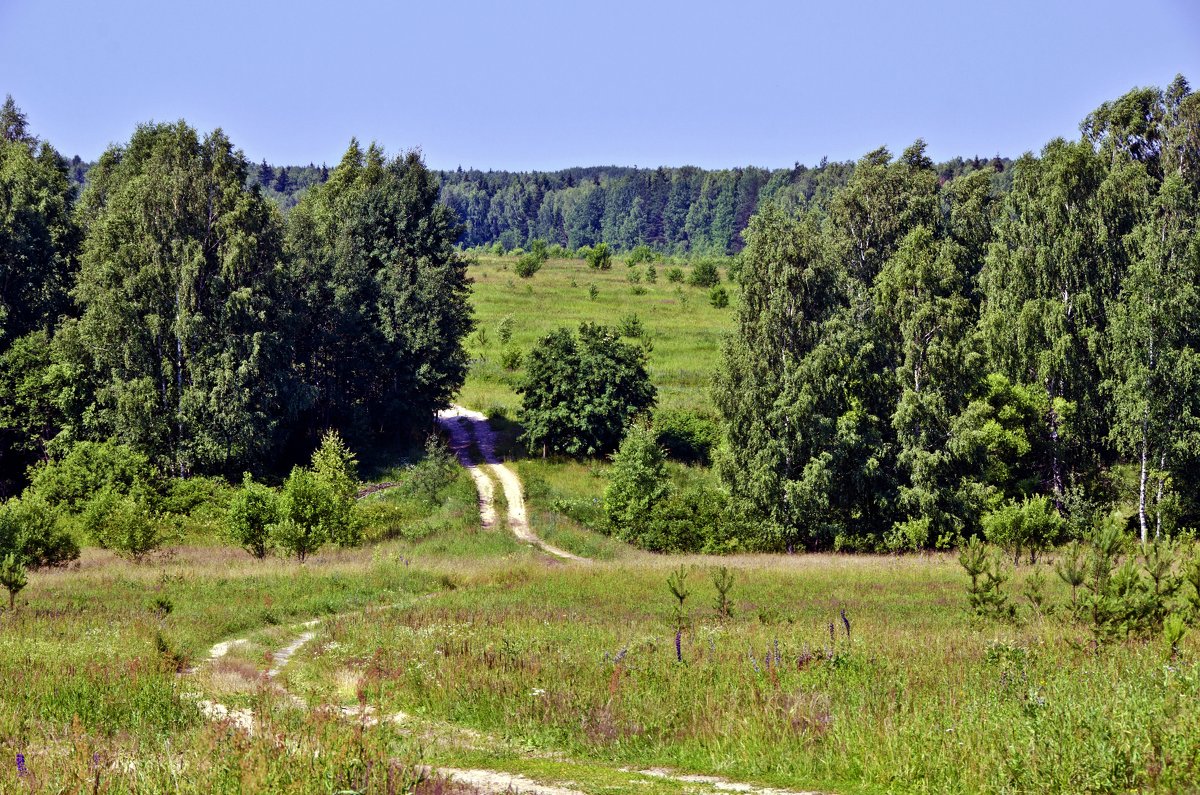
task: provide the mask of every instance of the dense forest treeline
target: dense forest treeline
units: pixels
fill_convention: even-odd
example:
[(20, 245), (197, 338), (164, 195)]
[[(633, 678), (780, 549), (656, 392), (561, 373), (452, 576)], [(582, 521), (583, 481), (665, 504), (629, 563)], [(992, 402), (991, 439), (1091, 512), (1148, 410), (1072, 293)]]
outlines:
[(1138, 89), (1097, 109), (1084, 120), (1078, 141), (1057, 139), (1012, 164), (1011, 189), (999, 195), (981, 172), (944, 183), (919, 142), (895, 159), (884, 149), (866, 155), (824, 208), (766, 208), (751, 221), (741, 259), (742, 298), (736, 332), (727, 347), (714, 393), (729, 435), (721, 469), (735, 508), (758, 522), (758, 539), (769, 547), (914, 548), (942, 545), (982, 532), (1002, 544), (1029, 548), (1084, 534), (1115, 508), (1144, 539), (1198, 525), (1200, 516), (1200, 100), (1181, 76), (1164, 89)]
[[(469, 363), (461, 343), (471, 328), (465, 261), (455, 244), (472, 244), (472, 216), (457, 217), (453, 197), (471, 195), (497, 243), (581, 246), (603, 239), (621, 248), (636, 241), (692, 251), (731, 251), (739, 223), (746, 226), (735, 270), (741, 286), (737, 320), (714, 385), (724, 441), (714, 456), (725, 490), (704, 493), (652, 488), (622, 535), (656, 548), (915, 549), (948, 545), (975, 534), (1027, 550), (1083, 533), (1115, 510), (1145, 538), (1198, 526), (1200, 508), (1200, 98), (1180, 76), (1166, 88), (1139, 88), (1089, 113), (1076, 141), (1057, 139), (1016, 161), (933, 163), (920, 140), (896, 157), (882, 148), (853, 163), (787, 171), (570, 170), (551, 175), (429, 171), (415, 153), (394, 159), (353, 142), (340, 165), (307, 169), (303, 189), (265, 191), (261, 180), (294, 189), (291, 172), (249, 163), (219, 131), (202, 137), (184, 124), (143, 126), (88, 170), (82, 194), (72, 184), (72, 165), (32, 135), (15, 103), (5, 103), (0, 148), (0, 477), (11, 494), (25, 481), (29, 464), (115, 438), (165, 472), (182, 476), (265, 471), (305, 457), (330, 427), (355, 442), (421, 429), (463, 383)], [(653, 486), (656, 448), (635, 433), (613, 469)], [(286, 217), (270, 198), (296, 199)]]
[(112, 147), (90, 168), (81, 194), (71, 183), (72, 166), (31, 132), (23, 114), (10, 97), (0, 112), (0, 494), (16, 492), (29, 478), (28, 468), (51, 457), (61, 458), (81, 443), (117, 440), (167, 474), (239, 477), (243, 471), (282, 473), (291, 462), (305, 459), (328, 428), (357, 443), (420, 434), (461, 385), (468, 361), (461, 342), (472, 327), (465, 262), (454, 247), (459, 225), (439, 199), (439, 181), (415, 153), (389, 159), (374, 144), (365, 150), (353, 141), (339, 165), (305, 192), (286, 219), (253, 182), (255, 169), (220, 131), (201, 136), (184, 123), (140, 125), (127, 144)]
[[(463, 228), (459, 243), (465, 247), (528, 248), (536, 238), (572, 251), (603, 242), (621, 252), (643, 245), (665, 253), (734, 254), (744, 246), (742, 234), (753, 215), (769, 202), (794, 211), (825, 202), (846, 183), (854, 169), (854, 162), (823, 162), (814, 168), (797, 163), (792, 169), (746, 168), (706, 170), (694, 167), (642, 169), (625, 167), (579, 167), (550, 172), (516, 172), (472, 169), (437, 172), (442, 201), (458, 216)], [(309, 188), (329, 179), (327, 166), (271, 166), (264, 161), (248, 171), (248, 181), (286, 212), (297, 204)], [(934, 167), (942, 182), (977, 171), (989, 172), (994, 191), (1003, 193), (1010, 181), (1006, 172), (1011, 160), (999, 158), (955, 158)], [(83, 186), (89, 165), (76, 157), (71, 164), (72, 179)]]

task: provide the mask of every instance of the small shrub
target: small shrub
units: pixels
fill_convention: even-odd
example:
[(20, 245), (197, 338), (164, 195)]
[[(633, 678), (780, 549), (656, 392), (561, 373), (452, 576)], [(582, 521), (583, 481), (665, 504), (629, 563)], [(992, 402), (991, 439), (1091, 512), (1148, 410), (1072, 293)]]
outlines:
[(515, 327), (515, 320), (511, 314), (507, 314), (500, 321), (497, 328), (497, 335), (502, 345), (507, 345), (511, 340)]
[(682, 631), (687, 619), (686, 602), (691, 593), (687, 583), (688, 571), (682, 564), (668, 576), (667, 581), (668, 590), (676, 601), (674, 608), (674, 621), (677, 633)]
[(586, 254), (586, 260), (589, 266), (595, 269), (606, 270), (611, 269), (612, 252), (606, 243), (599, 243)]
[(500, 363), (503, 368), (508, 371), (515, 371), (520, 368), (523, 360), (523, 354), (521, 350), (514, 347), (510, 347), (501, 352)]
[(648, 246), (644, 244), (640, 244), (632, 249), (626, 259), (627, 266), (632, 267), (642, 263), (648, 263), (656, 261), (658, 255)]
[(658, 443), (672, 459), (689, 464), (711, 464), (712, 452), (720, 442), (722, 431), (715, 417), (685, 410), (673, 409), (659, 409), (654, 413), (653, 424)]
[(83, 521), (93, 539), (100, 547), (112, 550), (120, 555), (138, 560), (158, 548), (163, 540), (158, 524), (149, 507), (144, 501), (134, 496), (122, 494), (109, 487), (96, 495), (87, 505), (82, 514)]
[(988, 541), (1001, 547), (1012, 555), (1014, 564), (1018, 563), (1023, 552), (1028, 551), (1030, 564), (1036, 562), (1038, 552), (1056, 543), (1063, 534), (1065, 522), (1048, 498), (1044, 497), (1025, 498), (1021, 503), (1010, 501), (999, 508), (984, 515), (982, 519), (984, 533)]
[(258, 559), (264, 559), (270, 550), (271, 528), (279, 519), (278, 498), (274, 491), (263, 485), (255, 483), (248, 473), (244, 477), (243, 486), (230, 503), (226, 524), (226, 531), (229, 538)]
[(689, 284), (696, 287), (711, 288), (717, 286), (720, 281), (720, 275), (716, 264), (710, 259), (702, 259), (696, 262), (688, 279)]
[(14, 552), (8, 552), (0, 563), (0, 583), (8, 592), (10, 610), (15, 609), (15, 599), (17, 595), (27, 585), (27, 576), (25, 562)]
[(531, 253), (522, 255), (517, 261), (514, 267), (514, 271), (520, 278), (531, 278), (542, 266), (544, 260)]
[(1012, 619), (1015, 615), (1015, 607), (1009, 603), (1007, 595), (1003, 592), (1003, 584), (1009, 577), (1003, 572), (1000, 557), (994, 553), (976, 537), (972, 537), (960, 550), (958, 561), (969, 576), (971, 581), (968, 587), (968, 604), (977, 615)]
[[(729, 597), (729, 593), (734, 583), (734, 575), (727, 567), (723, 566), (712, 572), (713, 584), (717, 594), (714, 604), (714, 608), (718, 616), (723, 619), (728, 619), (732, 617), (732, 603)], [(847, 634), (849, 634), (849, 625), (847, 620)]]
[(334, 510), (332, 492), (311, 472), (300, 467), (295, 467), (285, 482), (279, 500), (279, 521), (272, 527), (271, 536), (273, 543), (286, 553), (294, 556), (302, 563), (308, 556), (321, 548), (330, 538), (329, 530)]
[(599, 293), (598, 287), (594, 284), (589, 284), (588, 291), (589, 299), (593, 301), (597, 300)]
[(648, 283), (654, 284), (657, 280), (657, 269), (652, 263), (646, 267), (646, 279)]
[(617, 331), (622, 336), (630, 338), (641, 338), (645, 333), (645, 329), (639, 316), (635, 313), (623, 316), (617, 325)]
[(709, 302), (714, 308), (721, 309), (728, 307), (729, 303), (729, 298), (727, 290), (722, 286), (714, 286), (709, 293)]
[(679, 266), (672, 266), (667, 270), (666, 275), (668, 282), (673, 283), (682, 283), (685, 277), (684, 272)]

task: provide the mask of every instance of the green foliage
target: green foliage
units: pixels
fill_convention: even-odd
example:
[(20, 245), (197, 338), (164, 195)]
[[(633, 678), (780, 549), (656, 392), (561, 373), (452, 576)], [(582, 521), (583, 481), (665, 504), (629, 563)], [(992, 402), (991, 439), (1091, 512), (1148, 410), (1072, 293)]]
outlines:
[(654, 413), (652, 425), (656, 435), (657, 443), (670, 458), (688, 464), (708, 465), (711, 461), (713, 452), (721, 441), (722, 430), (715, 417), (693, 411), (660, 408)]
[(500, 364), (506, 370), (512, 372), (520, 369), (524, 358), (524, 354), (521, 350), (513, 347), (503, 349), (500, 356)]
[(1008, 595), (1004, 592), (1003, 585), (1009, 578), (1007, 573), (1003, 570), (1001, 558), (976, 538), (972, 537), (960, 549), (958, 561), (970, 578), (968, 589), (968, 603), (976, 615), (1009, 619), (1015, 617), (1015, 606), (1008, 601)]
[(984, 533), (988, 541), (1003, 548), (1012, 556), (1014, 564), (1018, 563), (1023, 552), (1028, 552), (1031, 563), (1035, 562), (1039, 552), (1059, 542), (1063, 533), (1065, 524), (1061, 516), (1047, 497), (1024, 498), (1021, 502), (1011, 501), (984, 515), (983, 520)]
[(664, 456), (653, 433), (641, 424), (635, 423), (628, 430), (617, 452), (613, 455), (612, 466), (608, 471), (608, 483), (604, 492), (604, 509), (607, 520), (614, 534), (625, 540), (637, 543), (642, 540), (655, 507), (669, 493), (670, 483), (666, 473)]
[(679, 266), (671, 266), (666, 272), (668, 283), (683, 283), (685, 277), (684, 271)]
[(637, 313), (633, 313), (623, 316), (620, 320), (617, 326), (617, 331), (621, 336), (636, 339), (641, 338), (647, 333), (644, 325)]
[(296, 466), (283, 485), (279, 500), (279, 521), (272, 527), (271, 536), (274, 543), (287, 554), (295, 555), (298, 561), (302, 562), (330, 540), (330, 525), (336, 521), (338, 513), (333, 495), (327, 486), (319, 481), (314, 473)]
[(697, 260), (694, 264), (687, 281), (692, 286), (706, 288), (714, 288), (720, 284), (720, 274), (715, 260), (705, 258)]
[(0, 585), (7, 590), (9, 598), (9, 610), (15, 609), (15, 600), (17, 595), (27, 584), (26, 566), (19, 556), (14, 552), (8, 552), (0, 562)]
[(67, 429), (75, 439), (117, 436), (173, 474), (226, 473), (264, 464), (276, 443), (290, 377), (286, 333), (290, 316), (281, 279), (282, 230), (278, 212), (255, 190), (246, 188), (248, 164), (220, 130), (201, 138), (183, 122), (140, 126), (127, 145), (109, 149), (89, 173), (89, 184), (80, 201), (85, 234), (79, 278), (74, 293), (81, 309), (74, 346), (62, 348), (63, 364), (85, 377), (93, 390), (81, 403), (68, 405)]
[(0, 504), (0, 554), (14, 553), (23, 566), (34, 568), (61, 566), (78, 559), (80, 551), (77, 543), (70, 533), (60, 526), (55, 510), (40, 497), (35, 494), (28, 493), (22, 497), (12, 499)]
[(363, 151), (354, 140), (325, 184), (310, 189), (287, 218), (288, 273), (298, 292), (299, 310), (294, 331), (296, 371), (306, 390), (305, 410), (294, 427), (298, 435), (307, 435), (310, 428), (334, 428), (351, 440), (371, 435), (386, 427), (388, 435), (425, 433), (432, 411), (446, 404), (462, 385), (470, 362), (462, 343), (473, 329), (465, 258), (453, 248), (459, 229), (453, 211), (440, 202), (438, 181), (414, 151), (390, 160), (376, 144)]
[(263, 485), (255, 483), (247, 472), (241, 489), (230, 503), (226, 523), (227, 536), (257, 559), (264, 559), (271, 549), (272, 526), (278, 521), (279, 515), (278, 497), (274, 491)]
[(94, 495), (84, 508), (81, 517), (83, 525), (95, 543), (99, 546), (135, 560), (140, 560), (160, 546), (164, 540), (158, 518), (144, 499), (134, 494), (124, 494), (111, 487), (107, 487)]
[(103, 491), (119, 494), (138, 493), (150, 501), (156, 500), (158, 473), (146, 455), (126, 445), (111, 440), (102, 442), (81, 441), (73, 445), (61, 459), (48, 461), (38, 466), (31, 474), (31, 491), (51, 506), (72, 513), (79, 513), (93, 497)]
[[(506, 345), (511, 341), (513, 332), (515, 328), (515, 318), (510, 314), (503, 317), (498, 325), (497, 332), (498, 339), (502, 345)], [(480, 328), (478, 333), (484, 332), (484, 329)]]
[(709, 293), (709, 302), (714, 308), (721, 309), (728, 307), (729, 303), (729, 298), (727, 290), (722, 286), (714, 286)]
[(676, 601), (674, 608), (674, 623), (678, 631), (682, 631), (686, 624), (688, 619), (686, 607), (686, 600), (692, 594), (687, 582), (689, 572), (684, 565), (680, 564), (678, 568), (674, 570), (668, 575), (667, 582), (668, 591)]
[(336, 431), (330, 430), (323, 436), (321, 446), (312, 454), (311, 469), (319, 485), (327, 491), (329, 504), (323, 523), (326, 538), (331, 542), (344, 547), (357, 545), (361, 540), (361, 527), (354, 512), (358, 488), (357, 469), (357, 458), (346, 445)]
[(532, 451), (552, 452), (575, 456), (592, 456), (605, 454), (616, 448), (630, 419), (654, 405), (655, 390), (646, 373), (646, 357), (643, 350), (620, 341), (616, 334), (606, 327), (586, 323), (581, 325), (577, 336), (563, 328), (541, 339), (528, 356), (524, 375), (517, 388), (523, 399), (520, 420), (525, 429), (522, 438)]
[(660, 256), (648, 246), (644, 244), (639, 244), (632, 249), (626, 258), (626, 265), (632, 267), (644, 263), (650, 263), (656, 261)]
[(712, 580), (716, 594), (714, 609), (718, 616), (723, 619), (731, 619), (733, 614), (732, 602), (729, 597), (730, 592), (735, 581), (734, 573), (724, 566), (712, 570)]
[(543, 266), (543, 260), (533, 253), (523, 254), (514, 265), (514, 271), (516, 275), (522, 278), (531, 278)]
[(606, 243), (600, 243), (587, 252), (586, 259), (589, 266), (595, 269), (606, 270), (611, 268), (612, 253)]

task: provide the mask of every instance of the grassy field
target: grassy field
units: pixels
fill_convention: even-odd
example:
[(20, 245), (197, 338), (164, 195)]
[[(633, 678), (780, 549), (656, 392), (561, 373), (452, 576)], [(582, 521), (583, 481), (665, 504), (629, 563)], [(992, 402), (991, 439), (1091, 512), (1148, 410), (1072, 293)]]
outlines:
[[(291, 561), (256, 561), (226, 546), (185, 547), (138, 565), (89, 549), (76, 570), (34, 574), (16, 613), (4, 613), (0, 657), (0, 734), (6, 763), (0, 791), (456, 792), (423, 770), (434, 768), (487, 768), (596, 793), (716, 792), (702, 785), (655, 778), (644, 771), (660, 768), (778, 787), (843, 792), (1063, 792), (1189, 789), (1200, 774), (1200, 650), (1191, 637), (1173, 658), (1159, 642), (1132, 641), (1094, 649), (1084, 628), (1025, 608), (1017, 623), (974, 619), (967, 609), (964, 574), (951, 557), (750, 556), (719, 559), (654, 557), (595, 537), (580, 540), (608, 561), (568, 565), (538, 555), (500, 530), (480, 531), (470, 517), (471, 494), (459, 477), (435, 510), (437, 530), (349, 551), (326, 551), (302, 567)], [(254, 714), (254, 733), (206, 719), (196, 703), (201, 696)], [(676, 648), (677, 613), (665, 579), (682, 563), (690, 586)], [(717, 613), (712, 574), (721, 565), (734, 571), (730, 616)], [(283, 649), (307, 630), (314, 634), (276, 678), (266, 675)], [(235, 638), (246, 640), (213, 664), (204, 663), (210, 645)], [(1051, 581), (1050, 600), (1061, 607), (1069, 594)], [(1010, 589), (1014, 599), (1030, 569), (1024, 566)], [(20, 752), (27, 773), (20, 777), (13, 761)]]
[[(469, 270), (474, 282), (472, 299), (479, 328), (468, 347), (475, 361), (459, 399), (465, 405), (490, 413), (501, 407), (514, 416), (520, 400), (513, 390), (516, 372), (504, 369), (502, 353), (507, 349), (526, 352), (544, 335), (559, 327), (577, 328), (585, 320), (617, 327), (622, 320), (636, 314), (647, 332), (645, 339), (650, 344), (649, 373), (659, 392), (659, 405), (676, 408), (711, 409), (709, 383), (717, 365), (722, 337), (733, 328), (734, 312), (732, 306), (717, 310), (709, 303), (709, 289), (667, 281), (668, 263), (656, 263), (657, 280), (649, 283), (645, 264), (630, 268), (617, 259), (610, 270), (591, 269), (579, 259), (551, 259), (530, 279), (517, 278), (512, 269), (516, 258), (482, 256)], [(506, 317), (512, 318), (511, 341), (502, 343), (500, 327)], [(733, 298), (736, 288), (726, 279), (722, 284)], [(632, 273), (640, 275), (637, 283), (629, 281)], [(594, 299), (588, 291), (596, 287)], [(689, 265), (680, 268), (690, 274)]]

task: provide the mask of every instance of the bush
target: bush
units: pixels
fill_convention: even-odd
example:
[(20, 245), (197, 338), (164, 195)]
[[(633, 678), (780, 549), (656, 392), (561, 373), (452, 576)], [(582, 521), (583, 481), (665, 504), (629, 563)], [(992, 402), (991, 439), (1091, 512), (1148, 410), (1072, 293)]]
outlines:
[(609, 328), (584, 322), (575, 336), (569, 329), (559, 329), (542, 338), (526, 358), (524, 376), (515, 389), (522, 397), (522, 407), (519, 419), (525, 430), (521, 438), (528, 444), (530, 451), (554, 452), (572, 456), (592, 456), (610, 453), (618, 446), (630, 421), (638, 414), (654, 405), (656, 391), (646, 371), (646, 355), (644, 350), (624, 342)]
[(295, 467), (285, 482), (279, 500), (279, 520), (271, 529), (271, 540), (286, 553), (295, 555), (301, 563), (311, 554), (321, 548), (330, 538), (330, 531), (336, 511), (332, 492), (311, 472), (300, 467)]
[(107, 489), (119, 494), (139, 492), (149, 501), (156, 499), (158, 490), (158, 473), (147, 457), (127, 446), (114, 441), (86, 442), (75, 443), (62, 459), (41, 464), (32, 472), (30, 490), (53, 507), (65, 509), (68, 513), (78, 513), (96, 494)]
[(600, 243), (586, 254), (586, 258), (588, 265), (593, 268), (603, 270), (607, 270), (611, 268), (611, 262), (612, 256), (611, 251), (606, 243)]
[(619, 334), (624, 337), (633, 338), (641, 338), (645, 333), (645, 328), (637, 314), (633, 313), (622, 317), (618, 324), (617, 329)]
[(500, 363), (503, 368), (508, 371), (515, 371), (520, 368), (523, 360), (523, 354), (521, 350), (514, 347), (510, 347), (501, 352)]
[(1019, 562), (1022, 552), (1028, 551), (1030, 563), (1036, 562), (1037, 553), (1058, 542), (1062, 535), (1065, 524), (1062, 517), (1047, 497), (1025, 498), (1022, 502), (1010, 501), (999, 508), (984, 515), (982, 521), (985, 535), (988, 541), (999, 546), (1012, 555), (1014, 564)]
[(652, 264), (647, 266), (646, 273), (646, 281), (652, 284), (656, 283), (657, 279), (657, 271), (656, 267)]
[(279, 519), (278, 499), (276, 493), (268, 487), (254, 482), (248, 473), (244, 479), (243, 486), (230, 503), (226, 524), (226, 530), (229, 538), (259, 559), (265, 558), (270, 549), (271, 535), (271, 528)]
[(331, 503), (326, 526), (327, 539), (340, 546), (355, 546), (361, 541), (361, 529), (354, 512), (358, 488), (356, 456), (345, 444), (336, 431), (329, 431), (323, 437), (321, 446), (314, 452), (311, 463), (313, 472), (318, 482), (329, 491)]
[(713, 450), (720, 442), (722, 434), (720, 426), (714, 417), (684, 410), (674, 409), (660, 409), (654, 414), (653, 425), (658, 443), (672, 459), (689, 464), (710, 464)]
[(514, 271), (520, 278), (531, 278), (541, 268), (543, 263), (542, 259), (532, 253), (521, 255), (514, 267)]
[(609, 524), (616, 535), (624, 540), (637, 542), (645, 533), (651, 512), (658, 502), (668, 495), (670, 486), (665, 467), (665, 459), (651, 431), (639, 424), (630, 427), (613, 458), (604, 495), (604, 511)]
[(157, 520), (144, 500), (134, 495), (122, 494), (111, 488), (106, 488), (92, 498), (85, 507), (82, 516), (86, 528), (97, 545), (115, 552), (120, 555), (138, 560), (159, 547), (163, 540)]
[(643, 263), (649, 263), (657, 260), (658, 256), (650, 247), (644, 244), (640, 244), (632, 249), (626, 259), (627, 266), (631, 267)]
[(56, 512), (43, 500), (35, 495), (29, 494), (21, 498), (8, 500), (0, 506), (0, 557), (12, 553), (24, 567), (34, 568), (60, 566), (77, 559), (80, 553), (78, 545), (70, 534), (60, 528)]
[(720, 275), (716, 264), (711, 259), (702, 259), (696, 262), (689, 277), (688, 282), (692, 286), (709, 288), (717, 286), (720, 281)]
[(513, 332), (515, 328), (515, 320), (511, 314), (507, 314), (502, 318), (497, 327), (498, 337), (502, 344), (507, 345), (511, 340)]
[(729, 298), (728, 293), (723, 286), (717, 286), (712, 288), (709, 294), (709, 302), (714, 308), (721, 309), (728, 307), (729, 303)]
[(673, 283), (682, 283), (684, 280), (684, 272), (679, 266), (673, 266), (667, 270), (666, 275), (668, 282)]

